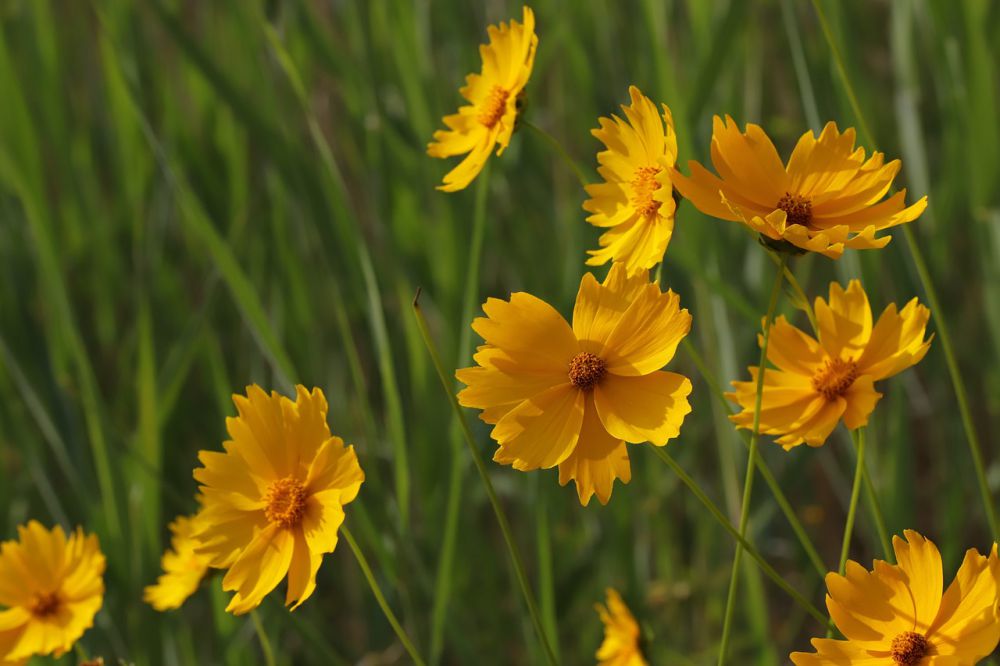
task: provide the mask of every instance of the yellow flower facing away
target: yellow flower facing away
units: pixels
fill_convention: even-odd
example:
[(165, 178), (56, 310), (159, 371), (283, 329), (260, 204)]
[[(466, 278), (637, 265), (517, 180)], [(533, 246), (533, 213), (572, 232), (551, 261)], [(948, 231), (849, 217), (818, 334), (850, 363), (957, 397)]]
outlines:
[(590, 265), (601, 265), (612, 260), (624, 263), (630, 271), (649, 269), (662, 259), (672, 235), (676, 207), (670, 173), (677, 159), (677, 145), (671, 111), (662, 104), (662, 120), (655, 104), (642, 94), (636, 86), (630, 86), (631, 105), (622, 107), (626, 121), (617, 116), (599, 119), (600, 128), (591, 131), (607, 148), (598, 154), (598, 172), (605, 182), (587, 185), (586, 189), (591, 198), (584, 203), (584, 209), (592, 214), (586, 220), (597, 227), (608, 228), (598, 241), (602, 249), (587, 251), (591, 256), (586, 263)]
[(811, 641), (816, 653), (793, 652), (789, 657), (796, 666), (876, 665), (897, 666), (971, 666), (992, 653), (1000, 640), (1000, 611), (997, 604), (1000, 587), (1000, 561), (995, 543), (989, 558), (972, 549), (968, 550), (953, 582), (943, 591), (942, 561), (936, 545), (915, 532), (907, 529), (904, 540), (894, 536), (893, 543), (898, 565), (876, 560), (870, 572), (854, 561), (848, 561), (845, 576), (830, 572), (826, 578), (828, 592), (826, 603), (832, 619), (846, 640), (815, 638)]
[(741, 222), (760, 234), (772, 247), (820, 253), (831, 258), (838, 258), (845, 248), (860, 249), (883, 248), (890, 240), (890, 236), (876, 236), (878, 232), (916, 219), (927, 208), (926, 196), (907, 208), (904, 203), (906, 191), (902, 190), (883, 200), (901, 166), (899, 159), (885, 164), (883, 153), (875, 152), (867, 160), (864, 148), (855, 148), (855, 132), (852, 127), (841, 133), (833, 121), (827, 124), (817, 139), (811, 130), (801, 136), (787, 164), (783, 164), (771, 140), (759, 126), (750, 123), (742, 133), (733, 119), (726, 115), (725, 121), (715, 116), (710, 155), (718, 176), (695, 161), (689, 162), (690, 177), (673, 170), (673, 185), (702, 212), (713, 217)]
[(19, 664), (34, 656), (60, 656), (69, 651), (91, 626), (103, 603), (105, 559), (95, 534), (87, 535), (79, 527), (68, 536), (59, 525), (49, 530), (36, 521), (18, 528), (19, 539), (0, 543), (0, 663)]
[[(831, 282), (829, 302), (817, 296), (814, 306), (818, 329), (818, 340), (792, 325), (782, 316), (777, 317), (771, 326), (767, 358), (775, 367), (765, 371), (760, 422), (760, 433), (778, 436), (777, 442), (787, 449), (804, 443), (821, 446), (840, 421), (851, 430), (864, 426), (882, 394), (874, 390), (874, 382), (894, 375), (919, 362), (929, 349), (931, 338), (924, 338), (930, 312), (914, 298), (898, 312), (895, 304), (890, 304), (874, 324), (868, 298), (859, 281), (853, 279), (846, 290)], [(756, 396), (757, 367), (750, 367), (751, 381), (733, 381), (735, 391), (726, 395), (744, 410), (730, 417), (739, 427), (752, 429)]]
[(690, 329), (691, 318), (672, 291), (664, 293), (641, 272), (630, 276), (622, 264), (615, 263), (602, 284), (589, 273), (582, 277), (570, 326), (553, 307), (528, 293), (514, 292), (508, 301), (491, 298), (482, 306), (487, 317), (476, 319), (471, 326), (485, 341), (474, 356), (477, 366), (458, 370), (455, 376), (468, 387), (458, 393), (461, 405), (482, 409), (481, 420), (494, 425), (491, 436), (499, 445), (493, 460), (522, 471), (559, 466), (559, 481), (563, 485), (574, 479), (581, 504), (586, 505), (595, 493), (603, 505), (609, 500), (615, 479), (628, 484), (632, 471), (624, 442), (663, 445), (678, 435), (685, 416), (692, 410), (687, 400), (692, 383), (682, 375), (659, 370), (673, 358), (677, 346)]
[(193, 516), (179, 516), (169, 526), (172, 534), (171, 549), (166, 551), (161, 558), (161, 565), (164, 572), (158, 579), (155, 585), (147, 586), (144, 591), (144, 601), (160, 612), (179, 608), (198, 588), (209, 568), (209, 561), (207, 557), (196, 552), (197, 543), (193, 536), (202, 518), (197, 514)]
[(448, 192), (463, 190), (478, 175), (495, 148), (498, 156), (502, 154), (509, 144), (516, 122), (520, 104), (520, 97), (531, 75), (538, 40), (534, 30), (535, 23), (533, 11), (527, 5), (523, 9), (523, 24), (511, 19), (510, 23), (487, 27), (490, 42), (480, 46), (482, 64), (481, 73), (468, 75), (460, 94), (469, 103), (458, 108), (458, 112), (444, 117), (443, 121), (448, 129), (436, 131), (426, 153), (434, 158), (447, 158), (465, 154), (461, 162), (446, 175), (438, 189)]
[(640, 648), (640, 627), (617, 591), (612, 588), (606, 588), (607, 604), (595, 604), (595, 608), (604, 626), (604, 638), (596, 653), (599, 666), (648, 666)]
[(327, 422), (328, 404), (321, 390), (296, 386), (296, 401), (253, 385), (247, 388), (247, 396), (233, 395), (239, 416), (227, 418), (226, 426), (231, 439), (224, 443), (225, 453), (203, 451), (198, 455), (203, 466), (194, 471), (204, 501), (195, 535), (197, 553), (208, 558), (211, 567), (228, 569), (223, 580), (223, 590), (236, 592), (226, 610), (240, 615), (251, 610), (288, 575), (286, 605), (297, 607), (315, 591), (317, 572), (324, 554), (334, 551), (344, 514), (343, 507), (355, 498), (364, 479), (353, 446), (346, 446), (341, 438), (331, 435)]

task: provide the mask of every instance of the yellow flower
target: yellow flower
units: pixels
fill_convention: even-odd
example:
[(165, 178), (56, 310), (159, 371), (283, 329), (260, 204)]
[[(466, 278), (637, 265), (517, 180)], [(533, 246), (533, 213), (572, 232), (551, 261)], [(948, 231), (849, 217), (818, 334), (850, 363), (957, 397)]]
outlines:
[(643, 657), (640, 646), (640, 627), (616, 590), (607, 587), (607, 605), (594, 604), (604, 626), (604, 639), (596, 654), (599, 666), (647, 666), (647, 662)]
[(296, 402), (274, 392), (269, 396), (256, 384), (247, 388), (247, 396), (232, 396), (240, 416), (226, 419), (230, 440), (224, 443), (225, 453), (202, 451), (198, 456), (203, 465), (194, 472), (203, 496), (203, 507), (194, 537), (199, 544), (195, 551), (208, 558), (210, 566), (227, 569), (222, 588), (236, 593), (226, 610), (240, 615), (253, 609), (288, 574), (286, 605), (297, 607), (312, 595), (323, 554), (333, 552), (344, 515), (343, 506), (355, 499), (364, 477), (352, 445), (345, 447), (342, 438), (331, 436), (327, 423), (328, 405), (321, 389), (308, 390), (298, 385)]
[(534, 31), (534, 13), (526, 5), (523, 9), (523, 25), (511, 19), (509, 26), (505, 23), (487, 28), (490, 43), (480, 46), (482, 65), (481, 74), (469, 74), (460, 93), (469, 103), (460, 107), (457, 113), (443, 117), (443, 122), (449, 129), (436, 131), (426, 151), (431, 157), (446, 158), (467, 153), (466, 157), (444, 177), (444, 183), (436, 189), (452, 192), (464, 189), (481, 171), (495, 146), (498, 157), (507, 148), (514, 129), (519, 109), (519, 98), (531, 74), (538, 39)]
[(690, 329), (691, 318), (672, 291), (664, 293), (641, 272), (630, 276), (622, 265), (615, 262), (602, 285), (589, 273), (583, 276), (575, 304), (572, 327), (548, 304), (525, 292), (512, 293), (509, 301), (491, 298), (482, 306), (487, 318), (476, 318), (471, 327), (486, 340), (473, 357), (479, 366), (458, 370), (456, 377), (468, 386), (458, 394), (461, 405), (482, 409), (481, 420), (494, 425), (491, 436), (500, 444), (493, 460), (522, 471), (559, 466), (560, 485), (575, 480), (580, 502), (586, 505), (595, 492), (603, 505), (609, 500), (615, 478), (628, 484), (632, 472), (624, 442), (637, 443), (649, 441), (660, 447), (678, 435), (683, 419), (692, 410), (687, 400), (692, 385), (685, 376), (659, 370), (672, 359), (678, 344)]
[(591, 132), (608, 148), (598, 154), (598, 172), (605, 182), (588, 185), (586, 189), (591, 198), (584, 203), (584, 209), (592, 213), (586, 220), (595, 226), (609, 228), (598, 240), (602, 249), (589, 251), (588, 265), (601, 265), (611, 260), (623, 262), (631, 272), (650, 268), (662, 260), (673, 231), (675, 208), (670, 172), (676, 161), (677, 147), (671, 111), (663, 104), (662, 122), (655, 104), (643, 95), (637, 87), (630, 86), (631, 106), (621, 106), (628, 122), (616, 116), (599, 119), (600, 127)]
[(18, 663), (34, 656), (54, 655), (58, 657), (70, 650), (78, 639), (93, 625), (94, 617), (102, 606), (104, 591), (103, 575), (106, 563), (95, 535), (85, 535), (80, 527), (68, 537), (60, 526), (48, 530), (35, 520), (18, 528), (19, 540), (0, 543), (0, 606), (7, 607), (0, 611), (0, 662)]
[(193, 537), (194, 532), (198, 529), (201, 519), (199, 515), (189, 517), (179, 516), (169, 525), (172, 533), (171, 550), (166, 551), (161, 558), (161, 565), (165, 573), (159, 577), (156, 584), (147, 586), (144, 591), (144, 600), (156, 610), (163, 611), (179, 608), (197, 589), (209, 568), (208, 558), (195, 552), (197, 544)]
[(1000, 640), (1000, 612), (998, 608), (998, 588), (1000, 584), (1000, 562), (995, 544), (989, 559), (973, 549), (968, 550), (954, 580), (942, 595), (943, 579), (941, 557), (935, 545), (914, 531), (906, 530), (904, 540), (894, 536), (893, 543), (898, 566), (877, 560), (871, 573), (854, 561), (847, 562), (846, 577), (830, 572), (826, 578), (828, 593), (825, 602), (833, 620), (847, 640), (811, 639), (816, 653), (792, 653), (790, 657), (795, 666), (823, 666), (877, 664), (889, 666), (970, 666), (992, 653)]
[(905, 189), (883, 200), (901, 166), (899, 159), (884, 164), (884, 154), (875, 151), (866, 161), (864, 148), (855, 148), (855, 132), (852, 127), (841, 133), (834, 122), (827, 123), (818, 140), (810, 130), (801, 136), (787, 164), (783, 164), (772, 142), (758, 125), (748, 124), (743, 134), (730, 116), (724, 121), (715, 116), (711, 152), (712, 162), (719, 176), (714, 175), (697, 162), (689, 162), (691, 176), (687, 178), (674, 169), (672, 175), (675, 187), (704, 214), (727, 220), (740, 221), (760, 234), (772, 247), (817, 252), (837, 259), (845, 248), (871, 249), (884, 247), (890, 240), (889, 236), (876, 237), (878, 231), (915, 220), (927, 206), (926, 196), (905, 208)]
[[(789, 449), (804, 442), (812, 446), (822, 445), (841, 419), (849, 430), (864, 426), (882, 394), (874, 390), (874, 382), (894, 375), (919, 362), (927, 352), (931, 339), (924, 336), (930, 312), (914, 298), (899, 312), (893, 303), (887, 307), (874, 325), (869, 301), (858, 280), (852, 280), (846, 290), (831, 282), (829, 303), (817, 297), (814, 305), (819, 335), (817, 340), (787, 322), (783, 315), (776, 318), (769, 333), (768, 360), (778, 368), (765, 371), (760, 428), (761, 434), (780, 435), (776, 442)], [(742, 407), (743, 411), (730, 417), (739, 427), (752, 428), (756, 394), (757, 367), (750, 367), (751, 381), (732, 383), (736, 391), (726, 395)]]

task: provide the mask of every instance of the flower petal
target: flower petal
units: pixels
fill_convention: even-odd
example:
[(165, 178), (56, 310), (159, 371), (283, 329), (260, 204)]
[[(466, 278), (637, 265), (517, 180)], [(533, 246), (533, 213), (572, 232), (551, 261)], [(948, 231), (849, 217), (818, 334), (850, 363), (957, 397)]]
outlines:
[(1000, 587), (1000, 566), (993, 555), (989, 558), (980, 555), (975, 549), (969, 549), (953, 581), (943, 595), (938, 613), (928, 630), (928, 637), (940, 655), (959, 655), (964, 663), (974, 663), (993, 652), (1000, 640), (1000, 612), (997, 607), (998, 591)]
[(580, 502), (585, 507), (595, 492), (601, 504), (606, 505), (610, 498), (615, 479), (619, 479), (626, 484), (630, 481), (631, 473), (629, 458), (624, 442), (608, 433), (599, 419), (594, 402), (593, 393), (587, 395), (579, 440), (571, 455), (559, 464), (559, 485), (566, 485), (570, 480), (574, 480)]
[(692, 388), (690, 380), (681, 375), (663, 371), (658, 371), (650, 374), (634, 377), (624, 377), (608, 374), (594, 389), (594, 400), (600, 419), (608, 433), (615, 437), (631, 443), (650, 442), (660, 447), (679, 434), (684, 418), (692, 410), (687, 398)]
[(935, 544), (912, 530), (904, 530), (905, 540), (894, 535), (892, 542), (898, 565), (907, 577), (909, 589), (912, 595), (916, 616), (915, 632), (925, 633), (937, 614), (941, 601), (943, 589), (943, 580), (941, 556)]
[(820, 342), (831, 358), (848, 358), (857, 359), (872, 335), (872, 314), (867, 296), (859, 280), (851, 280), (846, 291), (838, 283), (830, 283), (829, 302), (817, 297), (814, 306)]
[(521, 471), (552, 467), (562, 462), (571, 454), (579, 439), (584, 409), (584, 393), (568, 382), (547, 390), (521, 403), (498, 421), (491, 434), (500, 445), (494, 456), (495, 461), (502, 464), (510, 464)]
[(673, 358), (678, 344), (688, 334), (691, 324), (691, 316), (686, 309), (680, 309), (678, 296), (672, 291), (661, 293), (658, 285), (650, 283), (642, 288), (607, 339), (603, 356), (609, 373), (627, 376), (644, 375), (660, 369)]
[(648, 274), (637, 273), (630, 275), (626, 268), (619, 263), (614, 263), (603, 282), (599, 284), (592, 274), (586, 273), (581, 280), (574, 307), (572, 328), (581, 350), (600, 356), (604, 353), (606, 342), (632, 303), (649, 284)]

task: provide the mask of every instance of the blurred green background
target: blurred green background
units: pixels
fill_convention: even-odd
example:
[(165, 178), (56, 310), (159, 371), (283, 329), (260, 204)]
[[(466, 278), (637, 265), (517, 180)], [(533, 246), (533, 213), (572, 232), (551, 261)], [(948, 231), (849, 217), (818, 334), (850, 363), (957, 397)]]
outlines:
[[(220, 448), (232, 393), (253, 382), (288, 393), (295, 382), (323, 387), (331, 402), (331, 429), (357, 445), (368, 478), (347, 519), (419, 650), (447, 664), (534, 664), (542, 660), (494, 518), (415, 326), (409, 302), (417, 288), (448, 367), (468, 364), (469, 331), (462, 304), (471, 269), (474, 301), (526, 289), (569, 313), (587, 248), (596, 247), (598, 231), (585, 223), (575, 176), (538, 135), (522, 130), (482, 184), (451, 196), (433, 190), (450, 165), (423, 154), (441, 116), (454, 110), (463, 76), (477, 68), (486, 24), (522, 15), (520, 3), (366, 0), (169, 2), (0, 0), (0, 539), (30, 518), (95, 530), (108, 557), (105, 607), (82, 643), (88, 653), (140, 664), (262, 664), (252, 622), (226, 615), (217, 577), (178, 611), (159, 615), (141, 603), (142, 588), (155, 580), (170, 518), (194, 509), (196, 451)], [(959, 355), (995, 494), (1000, 484), (1000, 201), (1000, 3), (983, 0), (823, 1), (879, 149), (905, 163), (896, 184), (930, 196), (930, 208), (913, 226), (943, 301)], [(537, 1), (538, 49), (526, 117), (555, 136), (594, 179), (596, 117), (617, 111), (630, 83), (674, 109), (683, 171), (689, 158), (707, 160), (713, 113), (762, 124), (786, 156), (803, 130), (856, 124), (812, 5), (803, 1)], [(525, 474), (489, 463), (564, 664), (589, 664), (602, 634), (593, 606), (610, 584), (619, 588), (647, 630), (652, 664), (715, 663), (733, 542), (650, 451), (634, 446), (632, 484), (616, 487), (610, 505), (582, 507), (553, 471)], [(949, 581), (966, 549), (991, 543), (939, 343), (918, 367), (886, 383), (870, 429), (869, 461), (891, 531), (916, 528), (941, 546)], [(758, 356), (754, 339), (774, 270), (764, 253), (738, 225), (705, 218), (683, 203), (662, 276), (695, 316), (691, 339), (723, 383), (742, 377)], [(281, 664), (391, 664), (408, 662), (344, 544), (323, 562), (316, 596), (292, 615), (273, 593), (260, 610)], [(762, 450), (830, 568), (836, 567), (854, 460), (847, 433), (838, 432), (822, 449), (787, 452), (765, 440)], [(693, 412), (669, 449), (736, 520), (746, 450), (683, 350), (670, 367), (694, 378)], [(777, 664), (823, 630), (746, 562), (731, 663)], [(799, 259), (792, 267), (811, 296), (825, 294), (829, 280), (861, 276), (876, 310), (924, 293), (899, 233), (885, 251)], [(820, 605), (823, 586), (763, 483), (756, 484), (751, 539), (786, 578)], [(882, 550), (862, 506), (851, 556), (867, 564)], [(478, 186), (487, 223), (481, 264), (468, 254)], [(475, 420), (480, 448), (492, 455), (487, 429)], [(805, 327), (786, 297), (782, 309)]]

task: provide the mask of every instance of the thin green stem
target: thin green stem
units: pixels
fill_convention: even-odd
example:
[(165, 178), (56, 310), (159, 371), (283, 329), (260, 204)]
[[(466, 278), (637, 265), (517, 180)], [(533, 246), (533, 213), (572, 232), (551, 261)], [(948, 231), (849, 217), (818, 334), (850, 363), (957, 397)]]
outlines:
[(275, 666), (276, 662), (270, 641), (260, 619), (258, 611), (255, 609), (250, 613), (261, 647), (264, 657), (266, 666)]
[(650, 446), (654, 453), (669, 466), (671, 467), (678, 477), (736, 541), (739, 546), (758, 564), (763, 572), (780, 588), (787, 594), (804, 610), (824, 626), (829, 624), (828, 618), (784, 579), (732, 525), (720, 509), (701, 489), (691, 476), (687, 474), (675, 459), (662, 447)]
[(453, 390), (452, 383), (445, 371), (419, 303), (420, 289), (413, 300), (413, 310), (422, 336), (442, 385), (462, 429), (466, 444), (481, 479), (483, 483), (508, 549), (518, 582), (538, 638), (543, 647), (548, 663), (555, 665), (558, 661), (548, 639), (537, 603), (529, 582), (520, 553), (513, 536), (508, 519), (497, 496), (484, 462), (475, 442), (475, 439)]
[(581, 188), (585, 189), (588, 184), (588, 180), (583, 171), (558, 141), (550, 134), (536, 125), (527, 120), (521, 119), (520, 124), (532, 130), (545, 140), (559, 155), (567, 164), (571, 168), (580, 184)]
[[(863, 481), (865, 485), (866, 501), (882, 547), (885, 559), (890, 562), (894, 562), (894, 552), (892, 548), (881, 507), (866, 463), (862, 468)], [(856, 453), (860, 451), (862, 445), (856, 437), (854, 431), (851, 434)]]
[[(814, 332), (818, 330), (815, 314), (811, 303), (791, 269), (786, 265), (784, 269), (785, 280), (789, 285), (795, 294), (796, 299), (800, 301), (802, 305), (802, 309), (806, 315)], [(773, 254), (768, 253), (774, 263), (778, 266), (781, 259)]]
[(844, 575), (850, 548), (858, 501), (860, 494), (865, 464), (864, 456), (865, 450), (865, 428), (858, 428), (856, 435), (852, 433), (852, 438), (856, 437), (856, 456), (857, 460), (850, 501), (844, 529), (838, 572)]
[[(780, 295), (788, 256), (783, 253), (771, 292), (767, 313), (765, 317), (756, 385), (755, 409), (751, 434), (739, 527), (739, 534), (741, 539), (745, 538), (750, 512), (750, 505), (755, 474), (765, 371), (771, 325)], [(723, 624), (723, 628), (718, 661), (720, 666), (725, 663), (734, 610), (743, 546), (743, 540), (736, 545)]]
[[(416, 666), (424, 666), (425, 663), (417, 651), (408, 635), (391, 609), (377, 581), (367, 560), (347, 526), (343, 524), (340, 529), (355, 557), (383, 613)], [(273, 660), (269, 665), (273, 664)]]

